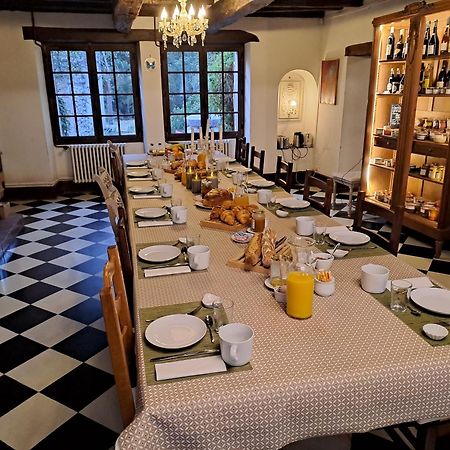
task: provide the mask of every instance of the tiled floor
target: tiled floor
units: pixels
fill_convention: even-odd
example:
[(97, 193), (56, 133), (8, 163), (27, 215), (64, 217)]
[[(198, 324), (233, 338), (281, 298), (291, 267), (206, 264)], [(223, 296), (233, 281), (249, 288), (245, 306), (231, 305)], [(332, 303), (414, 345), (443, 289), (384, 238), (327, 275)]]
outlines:
[(99, 196), (87, 194), (81, 194), (49, 201), (23, 201), (13, 204), (14, 210), (24, 216), (25, 227), (1, 262), (0, 285), (0, 449), (70, 449), (90, 448), (98, 450), (111, 448), (122, 428), (98, 294), (102, 281), (102, 268), (105, 261), (107, 246), (114, 242), (107, 214)]
[[(15, 211), (24, 215), (25, 227), (1, 262), (0, 281), (0, 449), (110, 449), (122, 427), (120, 418), (98, 294), (102, 282), (101, 273), (106, 257), (106, 247), (114, 242), (108, 218), (100, 197), (89, 194), (62, 197), (47, 201), (23, 201), (13, 204)], [(440, 260), (433, 260), (429, 245), (410, 237), (404, 237), (400, 256), (420, 269), (448, 283), (450, 268), (450, 251), (445, 251)], [(369, 448), (366, 440), (363, 445), (354, 445), (353, 448)], [(345, 212), (336, 212), (338, 216), (346, 216)]]

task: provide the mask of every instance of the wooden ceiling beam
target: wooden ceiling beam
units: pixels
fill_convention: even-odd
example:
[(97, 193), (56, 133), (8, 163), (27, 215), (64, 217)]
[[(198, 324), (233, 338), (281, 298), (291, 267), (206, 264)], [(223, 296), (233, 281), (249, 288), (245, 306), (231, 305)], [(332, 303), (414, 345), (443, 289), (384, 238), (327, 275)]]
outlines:
[(303, 10), (291, 11), (285, 12), (287, 11), (274, 12), (270, 11), (266, 11), (262, 9), (250, 15), (250, 17), (255, 17), (278, 18), (324, 18), (326, 13), (322, 10)]
[(345, 56), (362, 57), (371, 57), (372, 53), (372, 42), (364, 42), (366, 43), (361, 43), (348, 46), (345, 49)]
[(358, 7), (363, 6), (363, 0), (276, 0), (271, 3), (271, 6), (288, 6), (300, 8), (328, 9), (331, 8)]
[(56, 0), (42, 0), (38, 1), (20, 0), (0, 0), (0, 10), (19, 11), (48, 12), (77, 13), (97, 14), (102, 13), (110, 14), (112, 11), (112, 6), (110, 1), (106, 0), (90, 0), (86, 1), (82, 0)]
[(129, 33), (133, 22), (139, 13), (144, 0), (115, 0), (114, 10), (113, 17), (114, 26), (116, 30), (122, 33)]
[(207, 9), (207, 17), (209, 21), (208, 33), (214, 33), (226, 26), (235, 22), (241, 18), (249, 15), (272, 3), (272, 0), (219, 0)]

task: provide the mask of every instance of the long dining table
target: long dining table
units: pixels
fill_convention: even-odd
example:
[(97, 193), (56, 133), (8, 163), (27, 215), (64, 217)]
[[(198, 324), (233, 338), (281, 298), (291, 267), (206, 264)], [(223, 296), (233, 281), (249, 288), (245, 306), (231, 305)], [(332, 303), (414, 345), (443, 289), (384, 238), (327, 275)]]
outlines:
[[(311, 437), (365, 431), (414, 420), (450, 416), (450, 346), (432, 346), (407, 326), (392, 312), (360, 287), (361, 266), (369, 262), (389, 267), (391, 280), (423, 276), (420, 272), (388, 253), (376, 256), (335, 259), (332, 269), (337, 284), (335, 295), (324, 298), (314, 295), (314, 310), (311, 319), (297, 320), (289, 317), (264, 284), (266, 275), (227, 266), (227, 261), (243, 253), (245, 246), (232, 242), (229, 232), (200, 227), (200, 220), (208, 218), (209, 212), (195, 207), (193, 194), (169, 174), (165, 175), (173, 184), (173, 197), (181, 198), (188, 211), (188, 224), (138, 229), (133, 214), (136, 209), (171, 204), (163, 199), (137, 199), (127, 195), (130, 242), (134, 267), (134, 311), (136, 320), (137, 408), (134, 420), (120, 435), (116, 447), (122, 450), (141, 449), (278, 449), (291, 442)], [(180, 379), (148, 385), (146, 380), (144, 326), (140, 319), (142, 308), (200, 301), (206, 292), (235, 301), (234, 321), (251, 325), (255, 335), (251, 370)], [(211, 248), (211, 261), (207, 271), (151, 278), (138, 277), (136, 246), (144, 244), (172, 241), (187, 235), (200, 235), (201, 242)], [(268, 211), (269, 225), (280, 235), (295, 235), (295, 219), (280, 218)], [(335, 220), (317, 212), (315, 219), (320, 226), (337, 226)], [(231, 179), (220, 173), (220, 187), (232, 187)], [(126, 180), (126, 189), (152, 182)], [(253, 193), (250, 203), (257, 203)], [(124, 156), (125, 162), (134, 156)]]

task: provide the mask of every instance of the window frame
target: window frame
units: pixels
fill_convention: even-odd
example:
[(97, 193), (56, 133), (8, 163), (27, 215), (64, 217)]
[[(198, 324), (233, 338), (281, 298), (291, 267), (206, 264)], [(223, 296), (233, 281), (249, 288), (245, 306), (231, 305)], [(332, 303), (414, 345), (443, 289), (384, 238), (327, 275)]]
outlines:
[[(177, 48), (171, 44), (167, 44), (167, 50), (161, 49), (161, 77), (162, 85), (164, 128), (166, 141), (189, 141), (191, 137), (191, 132), (177, 134), (171, 133), (169, 95), (167, 56), (167, 52), (199, 52), (200, 99), (200, 109), (201, 123), (204, 131), (208, 116), (208, 89), (207, 52), (219, 52), (236, 51), (238, 55), (238, 81), (239, 85), (238, 98), (238, 131), (223, 131), (223, 139), (230, 139), (243, 137), (244, 123), (245, 74), (244, 57), (245, 48), (243, 44), (219, 44), (200, 46), (186, 47)], [(199, 133), (195, 131), (195, 139), (199, 138)], [(182, 74), (190, 72), (185, 72), (183, 67)], [(227, 73), (223, 69), (220, 73)], [(185, 112), (185, 116), (189, 115)]]
[[(142, 142), (143, 138), (142, 125), (142, 115), (138, 66), (137, 48), (136, 44), (103, 44), (81, 43), (47, 43), (42, 45), (42, 53), (49, 111), (53, 139), (54, 145), (64, 145), (98, 143), (104, 143), (109, 140), (113, 142)], [(51, 51), (75, 51), (73, 50), (86, 51), (87, 55), (88, 75), (92, 105), (92, 113), (95, 136), (62, 136), (60, 131), (56, 96), (51, 58)], [(134, 105), (134, 113), (136, 133), (132, 135), (103, 135), (102, 120), (95, 56), (95, 51), (130, 51), (130, 60), (132, 84), (132, 93)]]

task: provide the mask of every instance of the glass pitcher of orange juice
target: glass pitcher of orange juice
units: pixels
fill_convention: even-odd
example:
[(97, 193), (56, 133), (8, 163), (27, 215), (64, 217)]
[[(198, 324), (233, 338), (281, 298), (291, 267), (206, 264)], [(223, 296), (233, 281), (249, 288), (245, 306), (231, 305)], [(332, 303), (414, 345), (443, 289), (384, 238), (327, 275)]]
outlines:
[(312, 254), (312, 249), (314, 245), (314, 240), (306, 237), (294, 236), (289, 241), (293, 260), (290, 273), (287, 278), (287, 314), (295, 318), (306, 319), (312, 316), (313, 310), (314, 276), (314, 272), (312, 266), (313, 261)]

